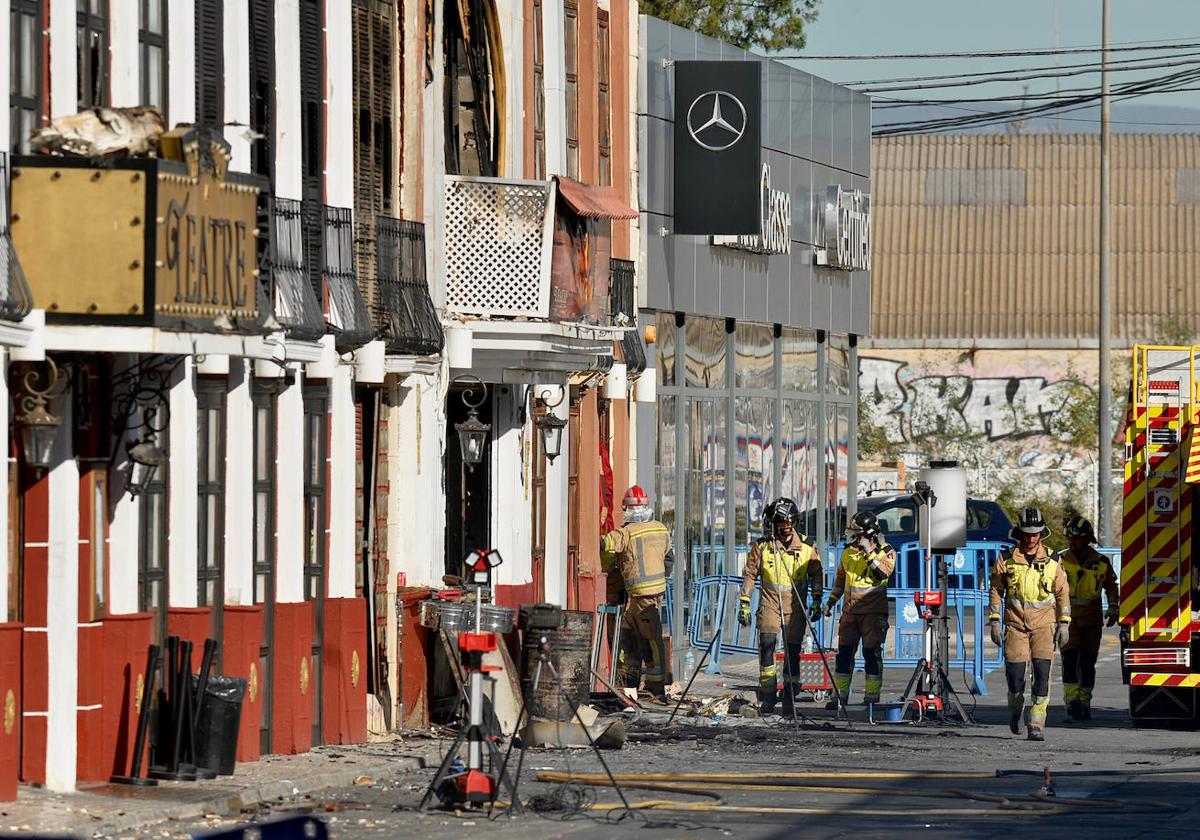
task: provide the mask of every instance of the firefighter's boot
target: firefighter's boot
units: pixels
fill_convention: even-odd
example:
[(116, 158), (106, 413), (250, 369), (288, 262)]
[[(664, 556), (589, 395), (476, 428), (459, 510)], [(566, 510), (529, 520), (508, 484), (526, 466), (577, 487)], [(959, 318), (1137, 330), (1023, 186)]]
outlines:
[(839, 707), (838, 699), (840, 695), (842, 705), (848, 705), (850, 700), (850, 691), (852, 678), (852, 674), (839, 672), (835, 672), (833, 681), (835, 693), (835, 696), (826, 703), (826, 710), (835, 710)]
[(1083, 701), (1076, 699), (1071, 699), (1067, 704), (1066, 712), (1067, 718), (1067, 722), (1081, 721), (1085, 719), (1083, 709)]
[(1090, 702), (1090, 698), (1080, 700), (1080, 719), (1086, 721), (1090, 721), (1092, 718)]
[(794, 715), (794, 705), (795, 699), (792, 692), (785, 686), (782, 698), (782, 703), (781, 712), (783, 716), (790, 717)]
[(1028, 741), (1044, 741), (1044, 731), (1048, 707), (1049, 697), (1034, 695), (1032, 699), (1028, 729)]
[(777, 694), (774, 688), (768, 690), (760, 688), (758, 692), (759, 706), (759, 711), (761, 715), (773, 714), (777, 700)]
[(879, 703), (881, 694), (882, 684), (882, 676), (867, 674), (865, 679), (864, 702), (869, 703)]
[(1020, 734), (1021, 728), (1021, 724), (1024, 708), (1025, 695), (1019, 695), (1009, 692), (1007, 697), (1008, 701), (1008, 708), (1010, 715), (1010, 731), (1014, 734)]

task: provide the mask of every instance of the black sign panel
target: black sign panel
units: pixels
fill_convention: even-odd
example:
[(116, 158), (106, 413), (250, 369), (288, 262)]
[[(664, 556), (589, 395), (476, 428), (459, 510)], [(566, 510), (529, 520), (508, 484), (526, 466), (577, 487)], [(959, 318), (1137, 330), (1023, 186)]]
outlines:
[(761, 211), (761, 63), (757, 61), (676, 61), (674, 65), (675, 83), (674, 114), (674, 234), (759, 234)]

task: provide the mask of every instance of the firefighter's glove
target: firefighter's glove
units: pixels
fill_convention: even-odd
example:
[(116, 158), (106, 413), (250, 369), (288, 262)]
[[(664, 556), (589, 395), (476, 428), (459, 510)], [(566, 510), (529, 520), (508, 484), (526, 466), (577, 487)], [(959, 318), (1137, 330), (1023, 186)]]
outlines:
[(832, 615), (833, 610), (835, 603), (834, 599), (829, 599), (825, 604), (821, 612), (823, 616), (828, 617)]
[(999, 620), (994, 619), (989, 622), (990, 636), (993, 643), (999, 647), (1003, 647), (1004, 641), (1001, 625)]
[(1111, 627), (1115, 625), (1118, 620), (1118, 607), (1114, 604), (1110, 604), (1107, 609), (1105, 619), (1106, 617), (1106, 626)]
[(748, 627), (751, 621), (750, 606), (750, 596), (742, 594), (739, 598), (739, 607), (737, 619), (740, 625)]
[(814, 623), (819, 622), (823, 614), (821, 603), (819, 600), (813, 600), (809, 609), (809, 616), (810, 622)]
[(1057, 643), (1060, 650), (1066, 646), (1069, 640), (1070, 635), (1068, 622), (1059, 622), (1057, 629), (1056, 638)]

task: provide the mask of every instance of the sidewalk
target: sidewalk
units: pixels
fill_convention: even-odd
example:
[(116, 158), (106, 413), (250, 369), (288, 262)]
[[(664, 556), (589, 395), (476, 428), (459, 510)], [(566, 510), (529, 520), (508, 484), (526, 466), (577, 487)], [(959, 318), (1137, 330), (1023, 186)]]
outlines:
[(437, 740), (414, 738), (355, 745), (319, 747), (308, 753), (288, 756), (269, 755), (257, 762), (237, 764), (235, 776), (195, 782), (161, 782), (155, 788), (102, 784), (90, 785), (68, 795), (26, 786), (20, 787), (17, 801), (0, 803), (0, 837), (37, 833), (84, 838), (111, 837), (175, 836), (172, 823), (211, 815), (234, 816), (261, 803), (313, 793), (328, 788), (379, 783), (400, 773), (419, 769), (437, 754)]

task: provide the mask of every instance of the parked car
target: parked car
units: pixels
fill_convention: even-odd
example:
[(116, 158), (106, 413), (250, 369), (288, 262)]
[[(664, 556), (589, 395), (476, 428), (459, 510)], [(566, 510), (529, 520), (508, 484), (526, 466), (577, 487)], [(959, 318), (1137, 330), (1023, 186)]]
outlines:
[[(908, 494), (894, 495), (876, 495), (859, 498), (857, 502), (858, 510), (875, 513), (885, 533), (887, 541), (894, 545), (918, 540), (918, 524), (917, 509)], [(1000, 505), (995, 501), (971, 497), (967, 500), (967, 537), (969, 541), (1009, 541), (1012, 523)], [(836, 516), (836, 526), (831, 529), (827, 527), (827, 542), (834, 543), (839, 542), (846, 527), (846, 507), (840, 506), (830, 514)], [(808, 510), (805, 515), (803, 529), (805, 534), (812, 536), (816, 534), (816, 510)]]

